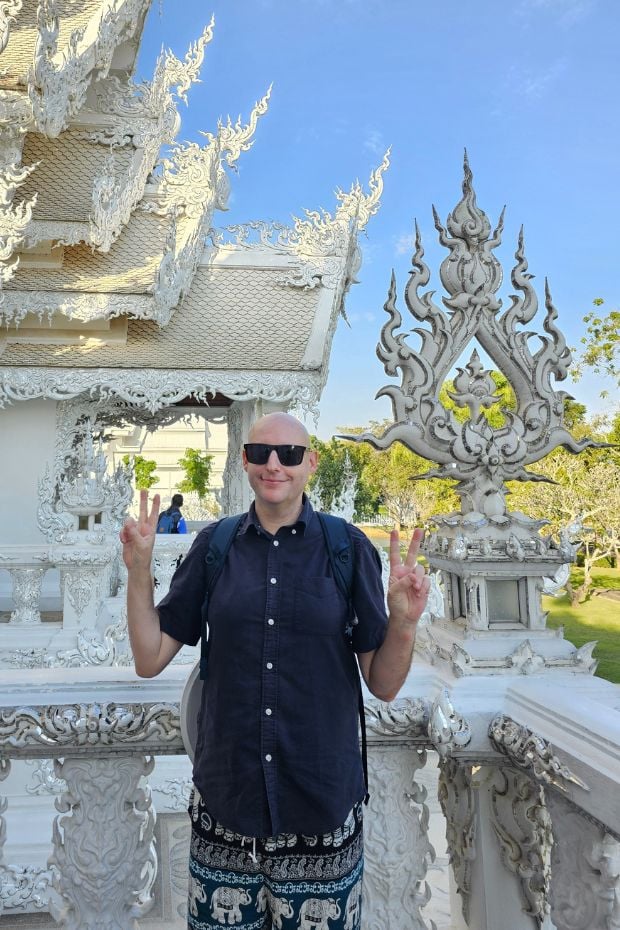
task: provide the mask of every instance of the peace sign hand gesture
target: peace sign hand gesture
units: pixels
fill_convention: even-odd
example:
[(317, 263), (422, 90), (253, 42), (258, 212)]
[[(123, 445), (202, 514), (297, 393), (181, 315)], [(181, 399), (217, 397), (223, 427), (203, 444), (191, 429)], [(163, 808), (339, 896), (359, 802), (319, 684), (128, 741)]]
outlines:
[(390, 619), (390, 623), (405, 627), (415, 627), (426, 605), (430, 587), (430, 579), (423, 566), (417, 563), (418, 552), (425, 533), (420, 529), (415, 529), (404, 562), (401, 560), (400, 550), (399, 531), (393, 530), (390, 535), (390, 572), (387, 597)]
[(119, 535), (123, 548), (123, 560), (128, 570), (145, 570), (150, 572), (151, 561), (157, 527), (160, 504), (160, 496), (155, 493), (150, 511), (148, 513), (148, 491), (140, 490), (139, 516), (137, 521), (132, 517), (128, 518), (122, 528)]

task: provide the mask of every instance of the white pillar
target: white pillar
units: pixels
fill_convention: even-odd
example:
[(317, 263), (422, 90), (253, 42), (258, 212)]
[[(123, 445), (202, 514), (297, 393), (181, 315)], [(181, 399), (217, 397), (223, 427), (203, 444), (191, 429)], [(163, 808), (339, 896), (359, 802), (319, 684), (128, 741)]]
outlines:
[(250, 428), (256, 417), (256, 403), (252, 401), (239, 401), (232, 404), (228, 411), (228, 451), (223, 475), (222, 516), (245, 512), (249, 508), (252, 497), (243, 467), (241, 454), (243, 445), (247, 438)]
[(64, 930), (98, 930), (103, 914), (107, 930), (138, 930), (137, 919), (145, 913), (152, 900), (150, 892), (157, 869), (157, 859), (153, 842), (155, 815), (148, 787), (140, 787), (141, 778), (153, 771), (154, 759), (142, 755), (122, 756), (111, 753), (108, 758), (78, 757), (55, 762), (55, 774), (66, 781), (68, 789), (55, 804), (62, 815), (54, 821), (53, 840), (54, 849), (48, 864), (59, 871), (54, 880), (55, 894), (50, 897), (50, 913)]
[(521, 772), (506, 766), (460, 765), (451, 760), (441, 762), (440, 797), (447, 823), (447, 835), (453, 882), (452, 908), (453, 930), (553, 930), (549, 909), (550, 855), (552, 842), (550, 817), (545, 806), (543, 789)]

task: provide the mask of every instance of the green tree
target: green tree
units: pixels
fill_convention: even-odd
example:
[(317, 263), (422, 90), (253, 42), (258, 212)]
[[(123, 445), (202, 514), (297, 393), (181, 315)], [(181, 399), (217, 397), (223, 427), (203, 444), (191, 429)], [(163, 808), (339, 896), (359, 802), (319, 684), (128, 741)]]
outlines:
[(124, 455), (122, 461), (127, 466), (131, 466), (133, 470), (136, 489), (141, 490), (148, 490), (153, 486), (157, 484), (159, 480), (159, 476), (155, 474), (157, 463), (153, 460), (147, 460), (143, 456), (139, 455), (132, 456), (128, 455)]
[[(620, 453), (614, 448), (588, 449), (577, 456), (559, 448), (531, 467), (534, 472), (546, 476), (553, 483), (533, 482), (510, 482), (510, 510), (520, 510), (532, 517), (549, 521), (549, 529), (556, 539), (567, 525), (581, 523), (584, 528), (579, 535), (579, 557), (583, 564), (583, 581), (578, 587), (566, 586), (573, 605), (583, 603), (592, 591), (594, 566), (604, 560), (617, 560), (620, 543)], [(600, 441), (613, 441), (613, 434), (606, 430), (600, 420), (582, 421), (575, 424), (574, 433), (579, 437), (587, 435)]]
[(573, 370), (573, 374), (577, 377), (581, 376), (584, 368), (592, 368), (595, 372), (609, 376), (620, 386), (620, 311), (612, 309), (605, 316), (600, 308), (604, 305), (604, 299), (599, 297), (593, 301), (593, 310), (583, 318), (587, 326), (586, 335), (580, 340), (584, 347), (581, 356)]
[(207, 495), (213, 456), (192, 448), (187, 448), (183, 457), (178, 460), (178, 464), (185, 474), (185, 478), (178, 485), (180, 492), (196, 492), (201, 502)]
[[(318, 485), (323, 507), (329, 511), (334, 499), (340, 496), (343, 488), (345, 461), (348, 454), (350, 466), (357, 479), (355, 502), (355, 519), (360, 520), (377, 512), (379, 502), (376, 495), (363, 478), (364, 465), (373, 454), (369, 446), (334, 438), (325, 442), (312, 435), (310, 446), (318, 452), (318, 469), (309, 482), (310, 491)], [(360, 432), (357, 428), (347, 429), (342, 432)]]

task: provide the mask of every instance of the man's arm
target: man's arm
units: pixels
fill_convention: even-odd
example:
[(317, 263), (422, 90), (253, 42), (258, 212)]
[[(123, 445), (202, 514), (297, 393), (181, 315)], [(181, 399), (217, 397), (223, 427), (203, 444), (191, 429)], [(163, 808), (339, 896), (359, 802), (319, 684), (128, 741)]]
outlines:
[(413, 653), (417, 624), (427, 602), (430, 584), (428, 576), (422, 566), (416, 562), (423, 535), (421, 530), (415, 529), (404, 563), (401, 562), (398, 531), (392, 531), (390, 538), (390, 575), (388, 585), (388, 625), (385, 638), (380, 648), (371, 652), (358, 654), (358, 660), (363, 677), (372, 695), (384, 701), (393, 701), (408, 675)]
[(165, 668), (178, 652), (183, 644), (161, 631), (158, 613), (154, 605), (151, 565), (160, 501), (159, 495), (155, 495), (150, 513), (148, 513), (148, 492), (143, 490), (140, 494), (140, 505), (138, 521), (128, 518), (120, 532), (120, 539), (123, 545), (123, 558), (128, 571), (127, 594), (127, 613), (129, 637), (133, 653), (136, 672), (140, 677), (154, 677)]

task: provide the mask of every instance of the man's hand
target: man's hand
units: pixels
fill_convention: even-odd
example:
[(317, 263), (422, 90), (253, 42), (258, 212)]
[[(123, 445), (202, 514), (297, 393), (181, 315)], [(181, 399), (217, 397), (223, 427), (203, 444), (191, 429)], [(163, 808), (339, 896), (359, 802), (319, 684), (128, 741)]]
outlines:
[(390, 535), (390, 572), (387, 596), (390, 624), (415, 627), (426, 605), (430, 586), (429, 577), (422, 565), (418, 564), (417, 559), (424, 532), (420, 529), (415, 529), (404, 562), (401, 560), (399, 534), (397, 530), (393, 530)]
[(144, 569), (150, 571), (151, 562), (158, 520), (160, 503), (160, 496), (155, 493), (149, 514), (148, 509), (148, 491), (140, 490), (139, 516), (137, 521), (131, 517), (127, 519), (119, 534), (123, 549), (123, 560), (128, 570)]

